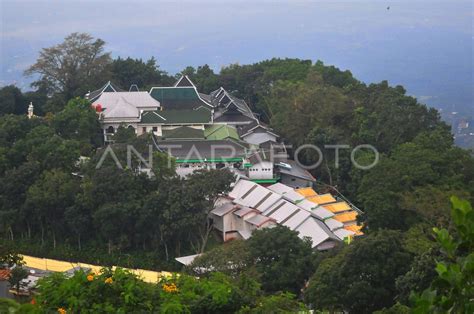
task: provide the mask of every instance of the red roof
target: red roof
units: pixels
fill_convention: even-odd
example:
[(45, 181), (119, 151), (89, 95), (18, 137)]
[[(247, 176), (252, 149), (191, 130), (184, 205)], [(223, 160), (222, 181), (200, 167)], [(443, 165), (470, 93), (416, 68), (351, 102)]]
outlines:
[(5, 281), (9, 279), (11, 271), (8, 269), (0, 269), (0, 281)]

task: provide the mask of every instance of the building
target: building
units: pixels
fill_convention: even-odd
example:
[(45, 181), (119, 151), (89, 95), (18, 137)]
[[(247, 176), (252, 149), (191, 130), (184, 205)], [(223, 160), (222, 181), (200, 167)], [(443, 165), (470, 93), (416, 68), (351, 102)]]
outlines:
[(284, 144), (278, 142), (279, 136), (269, 127), (261, 123), (245, 101), (237, 98), (221, 87), (208, 95), (199, 92), (191, 80), (186, 76), (182, 76), (172, 87), (152, 87), (149, 92), (140, 92), (136, 86), (128, 91), (123, 91), (109, 82), (99, 89), (86, 95), (98, 112), (105, 143), (112, 143), (119, 127), (131, 128), (137, 135), (152, 134), (156, 148), (175, 157), (178, 175), (185, 176), (198, 169), (211, 169), (228, 168), (235, 172), (238, 177), (248, 178), (261, 184), (272, 184), (281, 180), (286, 184), (295, 187), (310, 187), (315, 180), (310, 173), (288, 159)]
[(350, 205), (343, 201), (339, 201), (329, 194), (320, 195), (310, 188), (296, 189), (281, 183), (276, 183), (265, 187), (249, 180), (239, 180), (228, 195), (221, 197), (209, 217), (212, 221), (214, 228), (220, 232), (224, 241), (235, 239), (248, 239), (254, 230), (274, 226), (278, 224), (285, 226), (297, 232), (301, 238), (307, 237), (311, 239), (313, 248), (317, 250), (325, 250), (333, 248), (339, 242), (363, 234), (355, 219), (357, 213)]

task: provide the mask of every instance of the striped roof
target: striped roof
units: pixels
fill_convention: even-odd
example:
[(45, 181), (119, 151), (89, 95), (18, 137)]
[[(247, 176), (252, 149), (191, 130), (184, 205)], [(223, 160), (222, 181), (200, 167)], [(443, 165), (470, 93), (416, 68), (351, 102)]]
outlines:
[(365, 234), (360, 230), (364, 227), (362, 226), (360, 226), (356, 224), (352, 224), (354, 225), (349, 225), (344, 227), (345, 229), (355, 232), (355, 233), (357, 236)]
[(297, 192), (302, 195), (306, 197), (316, 196), (317, 194), (312, 188), (308, 187), (304, 188), (300, 188), (295, 190)]
[(8, 269), (0, 269), (0, 281), (5, 281), (9, 279), (10, 277), (11, 271)]
[(335, 203), (323, 205), (324, 207), (334, 213), (338, 213), (351, 210), (351, 207), (345, 202), (338, 202), (336, 203)]
[(330, 194), (329, 193), (325, 194), (308, 197), (308, 200), (317, 204), (325, 204), (329, 203), (336, 202), (336, 199)]
[(354, 211), (351, 211), (349, 212), (335, 215), (334, 218), (335, 219), (341, 222), (346, 223), (344, 222), (356, 221), (358, 213)]

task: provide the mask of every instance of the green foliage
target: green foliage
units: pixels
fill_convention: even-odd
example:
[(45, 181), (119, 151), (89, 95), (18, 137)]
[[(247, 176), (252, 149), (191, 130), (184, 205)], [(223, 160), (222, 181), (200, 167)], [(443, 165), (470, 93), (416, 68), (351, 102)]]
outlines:
[(174, 83), (174, 79), (164, 71), (160, 70), (155, 58), (153, 57), (146, 61), (139, 59), (134, 59), (129, 57), (125, 59), (119, 57), (119, 58), (113, 60), (110, 66), (110, 70), (112, 74), (112, 81), (124, 89), (128, 90), (132, 84), (137, 85), (140, 90), (146, 90), (153, 86), (168, 86)]
[(441, 248), (442, 260), (437, 263), (435, 268), (437, 276), (433, 281), (430, 287), (422, 292), (421, 295), (413, 295), (415, 306), (413, 310), (414, 313), (424, 313), (428, 312), (439, 313), (445, 312), (460, 313), (472, 313), (474, 310), (474, 306), (472, 302), (472, 297), (474, 293), (474, 211), (471, 205), (465, 200), (461, 200), (456, 197), (451, 197), (452, 209), (451, 214), (454, 227), (454, 234), (452, 235), (445, 229), (433, 228), (436, 239)]
[(13, 85), (9, 85), (4, 87), (0, 89), (0, 116), (7, 114), (17, 114), (22, 115), (20, 114), (26, 115), (28, 106), (20, 89)]
[[(86, 273), (79, 271), (69, 278), (62, 274), (56, 273), (44, 278), (39, 281), (35, 309), (47, 312), (62, 309), (74, 313), (124, 313), (149, 312), (172, 313), (230, 313), (237, 312), (242, 309), (241, 313), (267, 313), (270, 309), (274, 313), (280, 313), (304, 309), (303, 305), (295, 300), (293, 295), (286, 293), (273, 296), (263, 296), (255, 294), (239, 282), (235, 282), (223, 274), (215, 273), (206, 278), (198, 278), (182, 274), (171, 278), (163, 278), (156, 284), (145, 283), (126, 271), (119, 268), (115, 270), (104, 269), (98, 274)], [(17, 304), (11, 304), (12, 308)]]
[(152, 285), (142, 281), (132, 274), (119, 268), (114, 271), (108, 269), (104, 269), (98, 274), (90, 274), (80, 271), (76, 272), (71, 278), (67, 278), (64, 274), (56, 273), (42, 279), (38, 283), (38, 294), (36, 297), (36, 302), (43, 311), (56, 311), (61, 308), (73, 313), (119, 313), (142, 312), (152, 312), (158, 308), (160, 300), (160, 295), (158, 290)]
[(252, 266), (250, 252), (249, 253), (248, 243), (242, 240), (233, 240), (217, 247), (196, 258), (190, 266), (188, 270), (194, 273), (195, 270), (202, 274), (207, 269), (223, 273), (233, 278), (237, 278), (244, 275), (246, 273), (252, 272), (255, 278), (259, 276), (255, 271), (251, 271)]
[(25, 287), (27, 284), (22, 281), (27, 278), (29, 274), (29, 271), (25, 269), (20, 266), (18, 266), (11, 269), (10, 275), (8, 280), (11, 286), (12, 287), (19, 293), (21, 288)]
[(128, 143), (132, 141), (136, 136), (135, 131), (133, 128), (128, 128), (123, 125), (120, 125), (113, 137), (114, 141), (117, 143)]
[(427, 251), (419, 251), (419, 255), (416, 256), (412, 262), (410, 270), (396, 279), (397, 299), (404, 304), (408, 304), (409, 297), (412, 291), (422, 291), (429, 287), (436, 275), (434, 268), (436, 264), (436, 260), (439, 256), (438, 252), (432, 249)]
[(200, 66), (196, 69), (189, 66), (184, 69), (181, 74), (183, 75), (187, 75), (192, 81), (196, 86), (199, 91), (203, 93), (209, 93), (219, 88), (220, 87), (218, 81), (219, 76), (215, 74), (213, 70), (206, 63), (204, 66)]
[(106, 73), (108, 65), (111, 61), (110, 57), (110, 53), (104, 53), (104, 48), (105, 42), (100, 39), (95, 39), (87, 33), (72, 33), (66, 37), (63, 43), (51, 47), (42, 49), (36, 63), (29, 67), (24, 73), (28, 75), (39, 74), (41, 79), (35, 83), (36, 87), (43, 85), (47, 86), (48, 91), (60, 93), (65, 97), (62, 98), (66, 100), (78, 96), (82, 96), (89, 90), (98, 85), (98, 80), (103, 78)]
[(298, 293), (304, 282), (310, 277), (313, 267), (313, 252), (310, 241), (305, 240), (301, 240), (296, 232), (282, 226), (278, 226), (274, 228), (262, 229), (254, 231), (251, 238), (247, 241), (251, 260), (260, 279), (264, 290), (269, 292), (284, 291), (289, 291), (294, 293)]
[(395, 292), (395, 279), (406, 272), (412, 259), (411, 255), (404, 249), (400, 233), (395, 231), (381, 231), (360, 239), (345, 247), (333, 257), (329, 257), (321, 262), (309, 282), (309, 286), (305, 292), (305, 300), (315, 308), (321, 310), (340, 311), (344, 310), (356, 313), (362, 313), (369, 312), (393, 305)]
[(446, 223), (447, 209), (445, 198), (448, 192), (458, 192), (464, 195), (469, 195), (474, 176), (473, 159), (468, 152), (452, 146), (452, 136), (440, 129), (429, 133), (425, 132), (421, 133), (411, 142), (405, 143), (394, 149), (390, 156), (382, 156), (379, 164), (364, 175), (358, 187), (358, 198), (362, 203), (367, 214), (366, 219), (369, 228), (376, 229), (380, 228), (401, 229), (406, 229), (419, 220), (434, 221), (439, 224)]
[(20, 266), (24, 265), (23, 258), (14, 250), (11, 247), (4, 244), (0, 244), (0, 269), (2, 269), (5, 267), (10, 268), (14, 266), (15, 265)]
[(101, 131), (96, 112), (91, 108), (90, 103), (86, 100), (78, 98), (74, 98), (69, 101), (64, 109), (53, 117), (52, 125), (58, 135), (66, 139), (74, 139), (83, 142), (84, 144), (97, 143), (97, 136)]
[(42, 313), (41, 310), (34, 306), (30, 304), (22, 304), (18, 303), (11, 299), (4, 298), (0, 298), (0, 313), (17, 314), (37, 314)]
[(246, 313), (253, 314), (283, 313), (306, 313), (307, 311), (306, 307), (300, 302), (296, 300), (294, 295), (290, 293), (286, 292), (287, 293), (278, 293), (273, 295), (263, 296), (256, 301), (256, 306), (252, 308), (248, 307), (245, 307), (238, 312), (242, 314)]

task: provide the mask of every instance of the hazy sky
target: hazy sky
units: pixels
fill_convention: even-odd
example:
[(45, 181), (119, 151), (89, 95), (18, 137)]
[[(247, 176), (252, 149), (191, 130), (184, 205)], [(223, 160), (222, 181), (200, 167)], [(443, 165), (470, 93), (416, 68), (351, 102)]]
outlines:
[(402, 84), (423, 102), (452, 110), (456, 106), (473, 109), (473, 40), (473, 9), (471, 1), (383, 1), (225, 1), (77, 1), (73, 0), (27, 1), (0, 0), (0, 37), (1, 53), (0, 85), (15, 83), (21, 87), (27, 87), (30, 81), (22, 76), (23, 70), (35, 60), (40, 49), (59, 43), (70, 32), (87, 32), (106, 41), (108, 50), (115, 56), (148, 58), (154, 55), (162, 68), (172, 73), (178, 72), (188, 65), (209, 64), (216, 70), (231, 63), (250, 63), (273, 57), (295, 57), (322, 61), (351, 71), (358, 78), (369, 83), (387, 79), (392, 84)]

